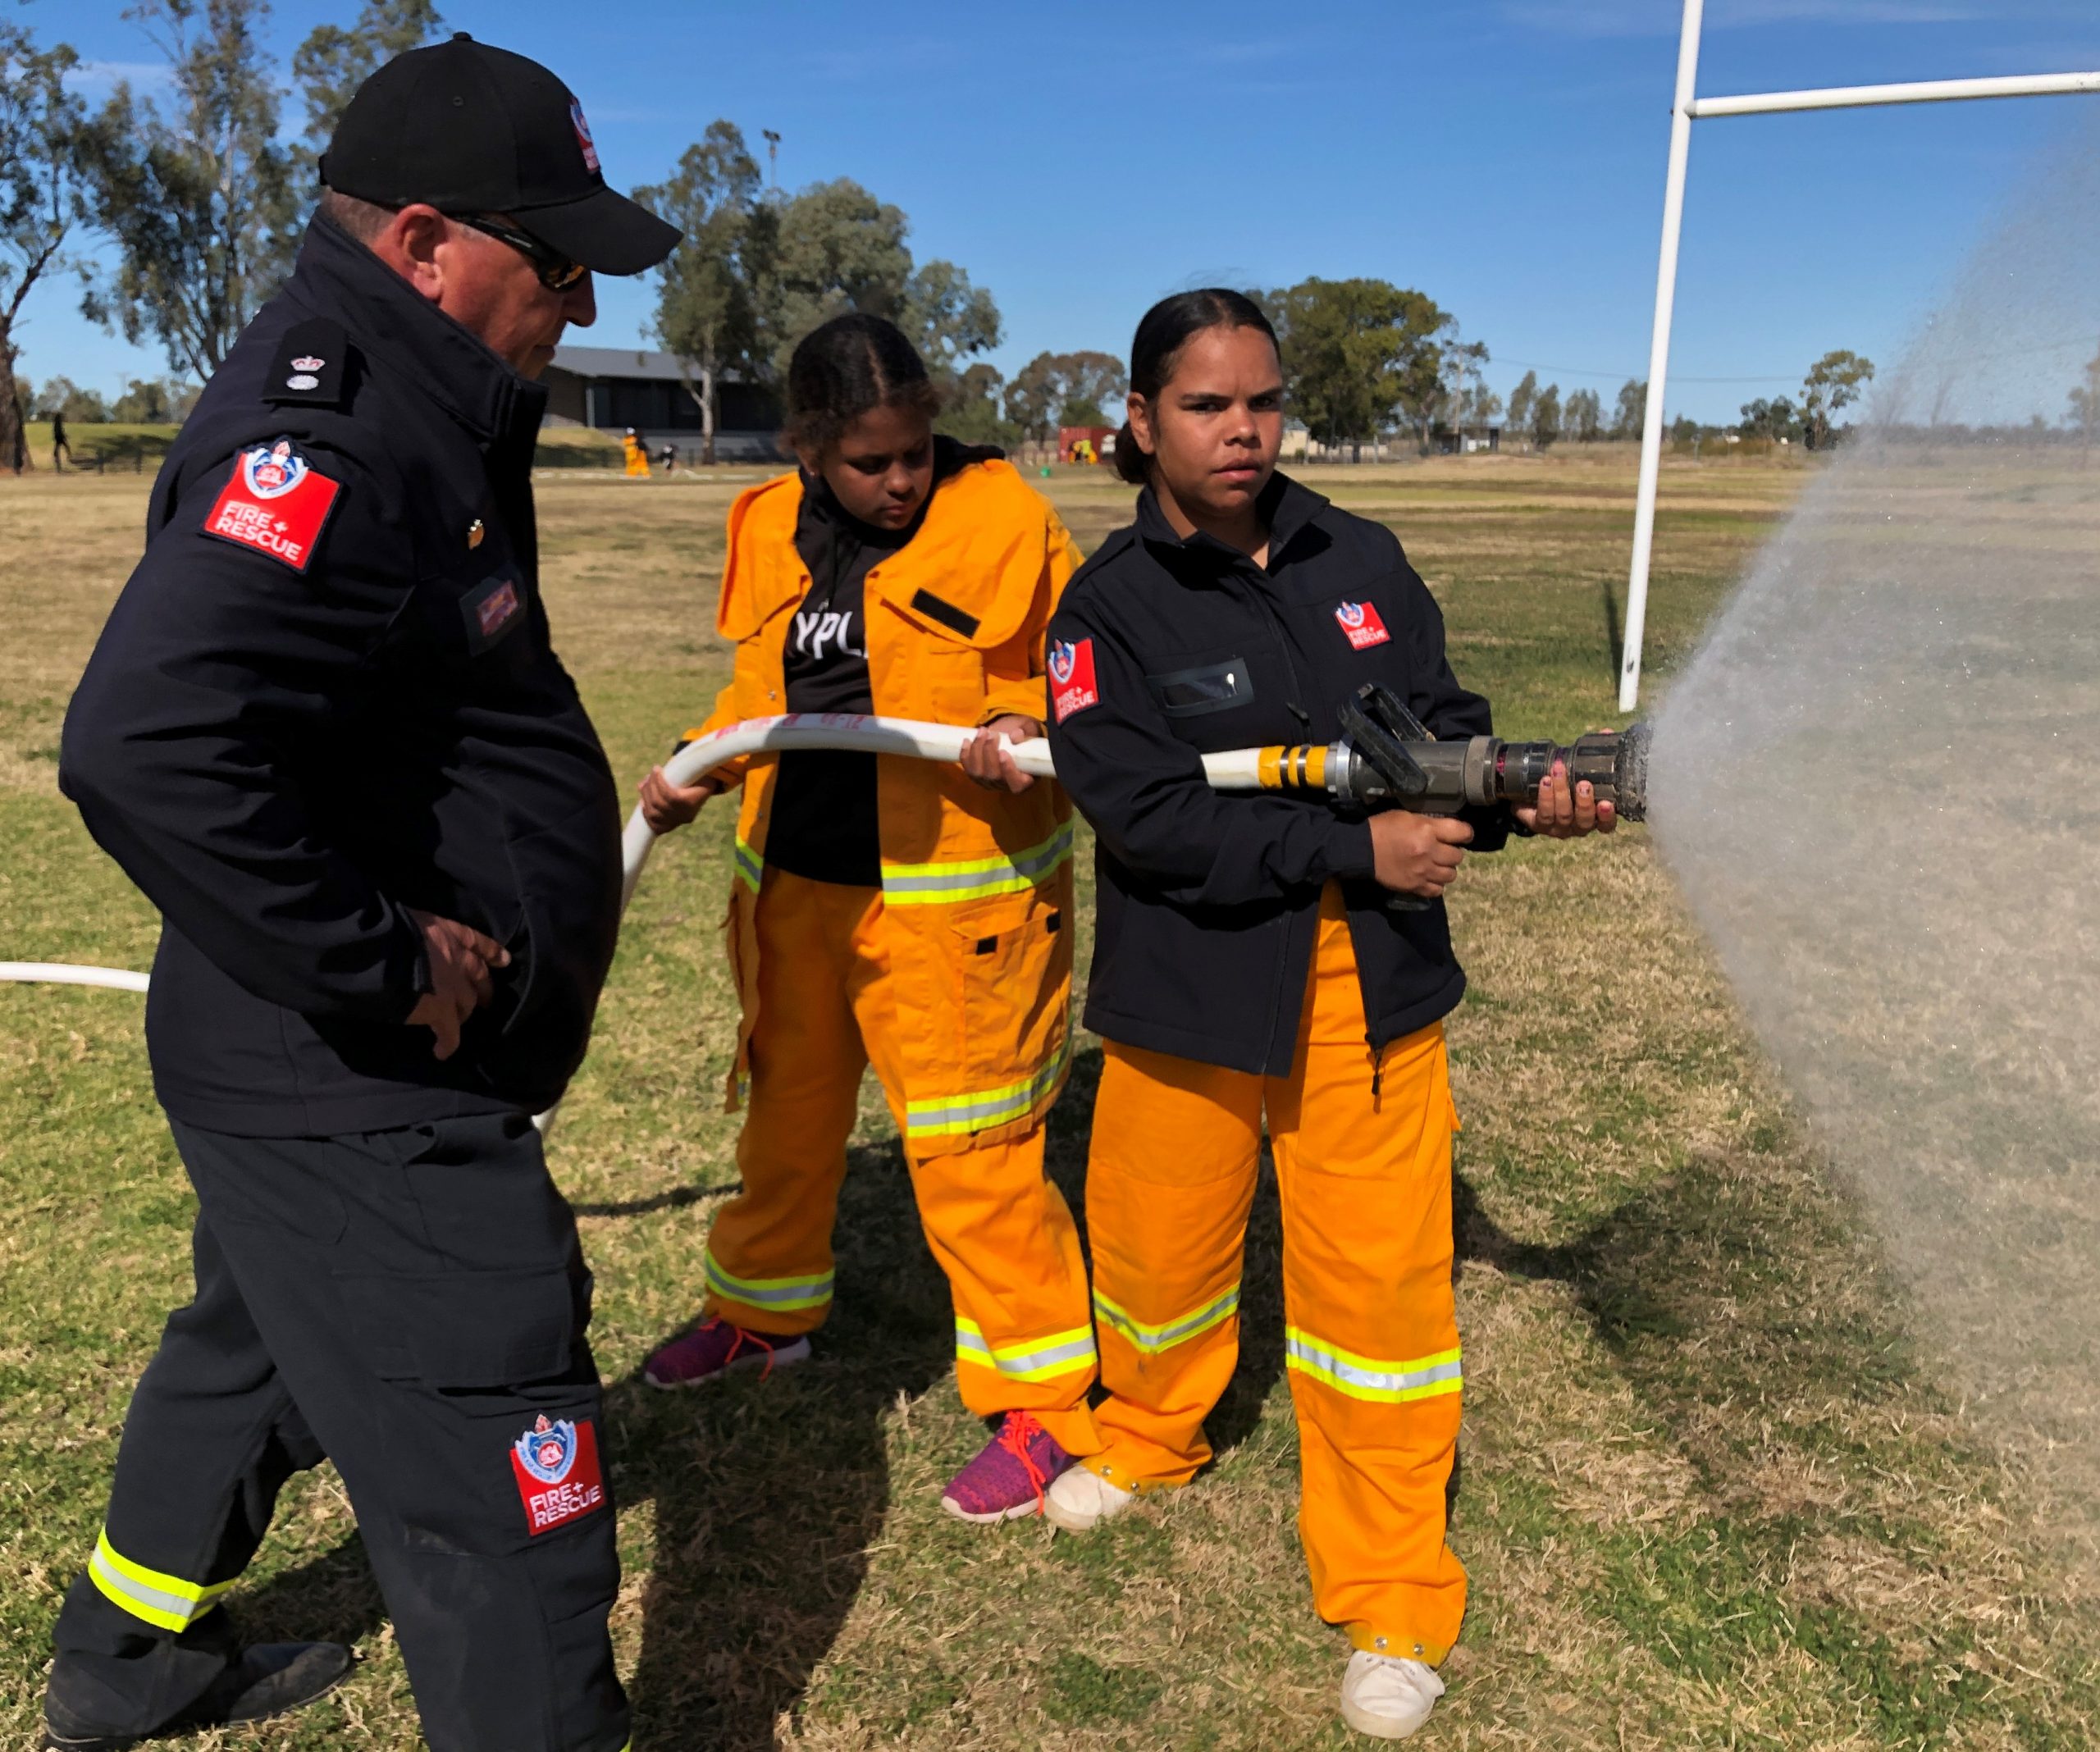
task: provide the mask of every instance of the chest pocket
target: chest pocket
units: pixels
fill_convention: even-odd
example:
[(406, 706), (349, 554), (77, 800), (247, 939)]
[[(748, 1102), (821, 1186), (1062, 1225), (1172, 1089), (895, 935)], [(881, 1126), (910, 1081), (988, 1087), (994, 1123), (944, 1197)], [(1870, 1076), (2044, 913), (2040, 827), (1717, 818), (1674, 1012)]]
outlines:
[(1252, 705), (1256, 695), (1250, 668), (1244, 659), (1235, 655), (1216, 662), (1146, 675), (1144, 682), (1154, 704), (1170, 719), (1185, 719)]

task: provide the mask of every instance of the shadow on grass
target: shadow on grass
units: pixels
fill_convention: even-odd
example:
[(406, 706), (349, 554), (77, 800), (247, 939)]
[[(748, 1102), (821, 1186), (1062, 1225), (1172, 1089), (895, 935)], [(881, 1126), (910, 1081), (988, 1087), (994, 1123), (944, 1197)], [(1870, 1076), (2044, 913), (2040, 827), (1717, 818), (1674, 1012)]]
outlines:
[[(797, 1711), (857, 1597), (892, 1499), (886, 1421), (900, 1401), (927, 1393), (953, 1367), (952, 1307), (947, 1283), (924, 1243), (901, 1147), (890, 1139), (851, 1150), (835, 1235), (837, 1301), (810, 1361), (765, 1381), (746, 1376), (696, 1393), (660, 1393), (635, 1375), (607, 1386), (605, 1414), (622, 1509), (655, 1502), (655, 1563), (645, 1585), (642, 1647), (631, 1686), (637, 1742), (739, 1751), (774, 1745), (780, 1718)], [(1208, 1428), (1221, 1458), (1251, 1435), (1283, 1367), (1281, 1225), (1273, 1173), (1266, 1160), (1249, 1228), (1239, 1365)], [(385, 1612), (355, 1537), (321, 1558), (276, 1578), (243, 1605), (243, 1627), (271, 1636), (358, 1640), (379, 1628)], [(1084, 1160), (1102, 1054), (1092, 1047), (1076, 1054), (1070, 1086), (1051, 1118), (1046, 1166), (1084, 1228)], [(580, 1214), (636, 1217), (724, 1195), (715, 1188), (679, 1188), (645, 1200), (578, 1207)]]
[(637, 1743), (743, 1749), (773, 1746), (779, 1717), (800, 1707), (812, 1672), (829, 1651), (860, 1589), (891, 1500), (885, 1419), (900, 1400), (924, 1394), (952, 1367), (954, 1327), (947, 1284), (924, 1244), (901, 1148), (888, 1142), (851, 1151), (836, 1232), (837, 1300), (810, 1361), (767, 1380), (746, 1375), (696, 1393), (663, 1394), (632, 1376), (608, 1389), (606, 1417), (619, 1462), (617, 1490), (623, 1508), (652, 1498), (655, 1506), (655, 1560), (645, 1588), (642, 1647), (632, 1686)]

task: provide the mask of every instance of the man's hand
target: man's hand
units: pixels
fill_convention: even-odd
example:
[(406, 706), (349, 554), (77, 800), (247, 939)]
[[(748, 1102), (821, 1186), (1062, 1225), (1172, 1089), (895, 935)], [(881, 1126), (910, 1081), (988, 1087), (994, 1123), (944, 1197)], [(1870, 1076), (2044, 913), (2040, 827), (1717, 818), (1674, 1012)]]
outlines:
[(641, 805), (645, 820), (655, 833), (660, 835), (692, 823), (706, 801), (723, 788), (721, 782), (712, 776), (704, 776), (688, 787), (673, 785), (666, 778), (662, 765), (655, 766), (640, 787)]
[(1591, 783), (1586, 780), (1570, 788), (1564, 763), (1557, 761), (1541, 787), (1536, 805), (1513, 809), (1511, 814), (1518, 823), (1541, 836), (1566, 840), (1594, 833), (1610, 833), (1618, 824), (1615, 807), (1610, 801), (1597, 802)]
[(510, 965), (511, 953), (491, 938), (459, 922), (411, 907), (409, 914), (422, 931), (431, 989), (422, 996), (406, 1019), (409, 1024), (429, 1027), (436, 1036), (434, 1055), (440, 1061), (449, 1058), (458, 1048), (462, 1025), (475, 1010), (493, 997), (492, 971)]
[(1008, 714), (991, 720), (964, 744), (959, 764), (979, 786), (1019, 793), (1032, 787), (1035, 779), (1019, 769), (1009, 749), (1001, 746), (999, 738), (1003, 736), (1011, 744), (1039, 737), (1044, 733), (1041, 723), (1015, 714)]
[(1463, 847), (1475, 837), (1472, 826), (1456, 818), (1420, 814), (1394, 809), (1372, 814), (1369, 820), (1374, 849), (1376, 880), (1386, 888), (1433, 900), (1441, 897), (1445, 889), (1455, 877), (1465, 855)]

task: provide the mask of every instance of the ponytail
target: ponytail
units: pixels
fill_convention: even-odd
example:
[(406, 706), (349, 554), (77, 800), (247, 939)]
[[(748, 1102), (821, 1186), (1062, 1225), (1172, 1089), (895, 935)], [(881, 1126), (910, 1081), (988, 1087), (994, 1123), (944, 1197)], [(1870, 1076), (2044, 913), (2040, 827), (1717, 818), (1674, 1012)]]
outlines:
[[(1140, 321), (1132, 345), (1130, 372), (1130, 391), (1151, 404), (1171, 379), (1181, 351), (1195, 335), (1212, 327), (1257, 328), (1281, 351), (1273, 325), (1258, 303), (1242, 293), (1223, 288), (1207, 288), (1174, 294), (1154, 304)], [(1148, 481), (1152, 459), (1140, 449), (1127, 421), (1117, 436), (1113, 457), (1117, 475), (1130, 484), (1142, 486)]]

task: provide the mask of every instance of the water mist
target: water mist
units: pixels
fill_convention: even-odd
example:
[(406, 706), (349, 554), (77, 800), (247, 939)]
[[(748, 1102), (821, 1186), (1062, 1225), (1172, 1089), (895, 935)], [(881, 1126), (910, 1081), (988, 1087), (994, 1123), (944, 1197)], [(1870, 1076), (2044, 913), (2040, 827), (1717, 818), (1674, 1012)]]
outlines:
[(2100, 126), (2050, 157), (1898, 368), (1883, 376), (1862, 428), (1814, 481), (1664, 700), (1653, 740), (1649, 815), (1663, 852), (1829, 1158), (1852, 1187), (1913, 1286), (1949, 1385), (2028, 1454), (2066, 1501), (2100, 1502), (2100, 462), (2062, 422), (2100, 340)]

